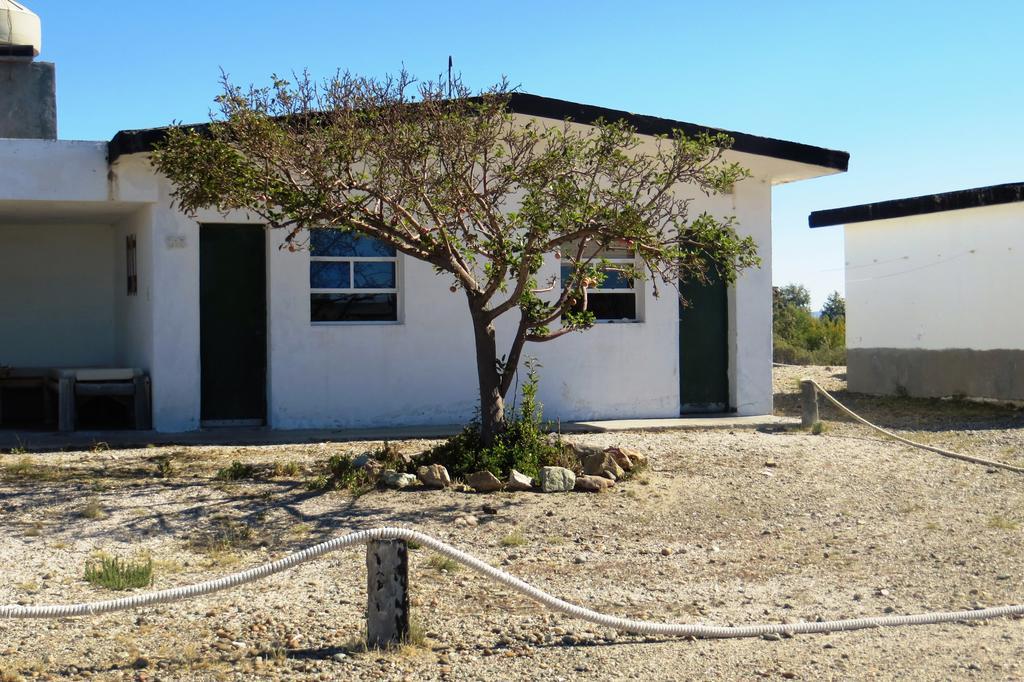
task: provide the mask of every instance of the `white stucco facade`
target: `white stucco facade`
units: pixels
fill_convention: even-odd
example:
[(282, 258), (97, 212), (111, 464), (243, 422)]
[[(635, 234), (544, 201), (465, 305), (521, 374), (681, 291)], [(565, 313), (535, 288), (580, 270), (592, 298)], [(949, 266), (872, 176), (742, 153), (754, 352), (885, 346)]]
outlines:
[[(153, 173), (145, 153), (125, 154), (108, 164), (106, 143), (0, 140), (0, 321), (0, 365), (138, 367), (151, 375), (153, 427), (170, 432), (200, 429), (202, 369), (200, 359), (200, 231), (221, 224), (259, 223), (248, 216), (207, 213), (192, 219), (172, 209), (169, 182)], [(280, 429), (459, 423), (472, 416), (477, 403), (473, 340), (464, 295), (448, 291), (450, 282), (422, 262), (399, 256), (400, 319), (397, 323), (319, 325), (310, 323), (309, 253), (279, 250), (280, 233), (266, 232), (267, 330), (267, 424)], [(544, 344), (528, 346), (525, 353), (541, 362), (541, 397), (547, 418), (563, 420), (672, 417), (679, 415), (679, 309), (674, 290), (655, 298), (648, 283), (641, 283), (640, 322), (606, 324)], [(745, 271), (728, 295), (730, 406), (743, 415), (771, 413), (771, 189), (774, 184), (829, 174), (836, 169), (732, 151), (729, 156), (751, 170), (753, 176), (739, 183), (730, 195), (696, 198), (690, 211), (737, 216), (741, 233), (755, 238), (762, 261), (762, 267)], [(126, 293), (125, 239), (136, 237), (137, 293)], [(558, 262), (551, 256), (540, 279), (558, 272)]]
[(1024, 310), (1024, 290), (1019, 283), (1024, 254), (1024, 203), (1012, 203), (852, 224), (845, 227), (847, 329), (848, 348), (918, 348), (934, 350), (961, 348), (980, 350), (1005, 349), (1024, 349), (1024, 318), (1015, 311)]
[[(996, 186), (836, 210), (861, 219), (845, 225), (848, 384), (853, 391), (876, 394), (902, 394), (919, 397), (965, 396), (1017, 400), (1024, 400), (1024, 319), (1017, 313), (1024, 305), (1024, 292), (1019, 285), (1024, 242), (1024, 203), (1018, 200), (984, 204), (1000, 193), (1016, 192), (1013, 186)], [(871, 213), (884, 215), (901, 201), (921, 212), (899, 217), (872, 219)], [(949, 210), (944, 207), (956, 201), (983, 204)]]

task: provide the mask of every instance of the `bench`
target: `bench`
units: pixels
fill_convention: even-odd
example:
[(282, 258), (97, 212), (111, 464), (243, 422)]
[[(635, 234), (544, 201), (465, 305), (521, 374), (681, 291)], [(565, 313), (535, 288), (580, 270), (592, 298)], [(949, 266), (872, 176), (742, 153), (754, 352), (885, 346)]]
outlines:
[(47, 378), (47, 388), (57, 395), (58, 431), (74, 431), (76, 426), (76, 407), (78, 398), (107, 396), (132, 398), (132, 407), (135, 429), (148, 431), (151, 427), (150, 386), (149, 377), (142, 370), (129, 368), (55, 368), (49, 370)]

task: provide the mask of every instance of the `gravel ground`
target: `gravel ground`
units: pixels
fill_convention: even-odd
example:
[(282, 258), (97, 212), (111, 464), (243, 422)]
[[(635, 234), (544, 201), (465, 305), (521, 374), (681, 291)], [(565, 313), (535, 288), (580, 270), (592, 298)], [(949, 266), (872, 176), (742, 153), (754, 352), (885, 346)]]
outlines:
[[(154, 587), (183, 585), (254, 565), (339, 533), (387, 524), (406, 524), (436, 535), (569, 600), (622, 616), (720, 624), (844, 617), (979, 607), (1024, 602), (1024, 478), (883, 441), (824, 406), (825, 434), (715, 430), (573, 436), (575, 442), (636, 447), (651, 457), (651, 471), (602, 494), (470, 494), (451, 491), (374, 491), (361, 496), (308, 491), (306, 483), (331, 453), (365, 451), (376, 444), (357, 443), (235, 448), (193, 447), (0, 456), (0, 552), (4, 567), (0, 603), (50, 603), (109, 598), (114, 594), (82, 580), (84, 565), (97, 551), (128, 558), (146, 553), (155, 560)], [(444, 566), (422, 549), (412, 551), (410, 575), (418, 643), (389, 653), (359, 649), (365, 581), (362, 551), (349, 550), (237, 590), (170, 605), (86, 619), (0, 623), (0, 680), (73, 678), (159, 680), (293, 679), (298, 680), (375, 679), (1024, 679), (1024, 619), (761, 640), (684, 641), (623, 636), (553, 614), (470, 573)], [(868, 418), (922, 440), (993, 459), (1024, 465), (1024, 415), (1014, 408), (952, 401), (925, 401), (846, 395), (843, 368), (776, 368), (777, 412), (798, 415), (796, 380), (808, 372)], [(235, 460), (259, 465), (256, 479), (230, 483), (213, 481), (214, 472)], [(170, 456), (170, 476), (157, 477), (158, 457)], [(430, 442), (405, 441), (400, 448), (418, 452)]]

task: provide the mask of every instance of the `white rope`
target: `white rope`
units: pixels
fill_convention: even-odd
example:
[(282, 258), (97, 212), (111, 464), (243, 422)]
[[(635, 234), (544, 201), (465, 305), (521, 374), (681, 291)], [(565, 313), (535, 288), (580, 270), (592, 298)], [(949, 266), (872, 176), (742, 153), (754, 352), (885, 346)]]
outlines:
[(855, 420), (895, 440), (910, 446), (933, 452), (942, 456), (968, 462), (1006, 470), (1024, 475), (1024, 468), (996, 461), (984, 459), (947, 450), (907, 439), (872, 423), (854, 412), (844, 405), (812, 379), (805, 379), (802, 381), (810, 381), (818, 393), (822, 395), (831, 403)]
[(728, 638), (849, 631), (870, 628), (943, 623), (1024, 615), (1024, 604), (973, 610), (885, 616), (814, 622), (782, 623), (764, 623), (736, 626), (667, 623), (628, 619), (607, 615), (564, 601), (429, 535), (407, 528), (384, 527), (356, 532), (329, 540), (278, 560), (244, 571), (194, 585), (140, 594), (113, 600), (65, 605), (20, 606), (16, 605), (0, 606), (0, 618), (58, 618), (93, 615), (176, 601), (216, 592), (251, 582), (288, 569), (338, 549), (380, 540), (395, 539), (418, 543), (546, 606), (569, 616), (612, 629), (647, 635), (670, 636), (690, 636), (698, 638)]

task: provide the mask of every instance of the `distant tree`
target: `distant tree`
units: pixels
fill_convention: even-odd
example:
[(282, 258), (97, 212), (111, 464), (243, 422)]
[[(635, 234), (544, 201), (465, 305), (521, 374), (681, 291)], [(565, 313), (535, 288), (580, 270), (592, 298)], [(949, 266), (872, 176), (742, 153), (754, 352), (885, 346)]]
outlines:
[(832, 321), (845, 320), (845, 301), (838, 291), (834, 291), (827, 299), (821, 311), (821, 317)]
[[(818, 320), (810, 311), (810, 294), (803, 285), (791, 284), (783, 287), (773, 287), (773, 340), (775, 361), (790, 364), (845, 364), (845, 320), (843, 315), (834, 318), (824, 315)], [(836, 293), (829, 297), (833, 313), (837, 307), (834, 299), (838, 299), (838, 306), (843, 307), (842, 298)]]
[[(676, 287), (680, 281), (707, 281), (711, 265), (729, 283), (741, 269), (759, 264), (753, 239), (737, 235), (732, 219), (689, 215), (687, 193), (720, 194), (749, 173), (722, 157), (733, 141), (723, 134), (686, 136), (679, 130), (648, 144), (627, 123), (599, 121), (584, 128), (568, 121), (545, 124), (517, 119), (509, 110), (510, 90), (504, 82), (476, 95), (459, 81), (418, 83), (405, 72), (382, 80), (341, 74), (320, 84), (302, 74), (294, 84), (276, 77), (269, 87), (238, 88), (225, 79), (213, 122), (203, 128), (173, 127), (153, 157), (156, 168), (173, 182), (175, 204), (189, 215), (209, 206), (225, 212), (239, 208), (260, 216), (269, 227), (284, 229), (286, 248), (300, 250), (309, 229), (334, 228), (369, 236), (430, 265), (450, 282), (451, 292), (464, 292), (474, 334), (481, 412), (480, 441), (489, 446), (505, 427), (504, 397), (512, 386), (526, 343), (547, 341), (592, 327), (596, 317), (588, 308), (587, 293), (610, 276), (649, 280), (656, 296), (661, 286)], [(549, 254), (560, 259), (566, 276), (538, 281), (541, 268)], [(610, 248), (627, 249), (636, 255), (635, 265), (612, 264), (603, 254)], [(505, 348), (499, 348), (496, 322), (507, 314), (514, 318)]]
[(803, 285), (795, 284), (790, 284), (782, 287), (773, 287), (773, 303), (775, 308), (778, 309), (790, 306), (809, 311), (811, 299), (809, 291)]

